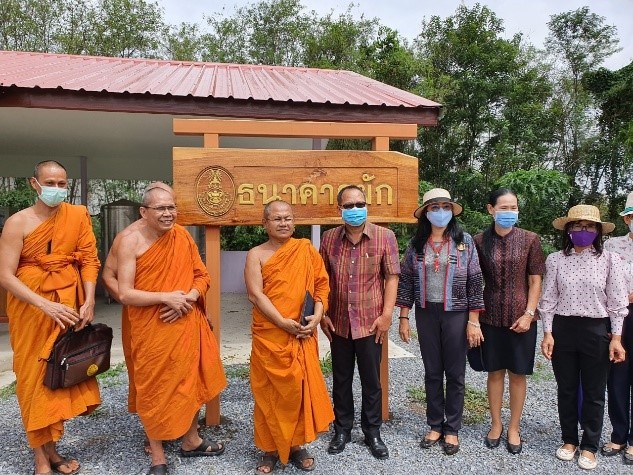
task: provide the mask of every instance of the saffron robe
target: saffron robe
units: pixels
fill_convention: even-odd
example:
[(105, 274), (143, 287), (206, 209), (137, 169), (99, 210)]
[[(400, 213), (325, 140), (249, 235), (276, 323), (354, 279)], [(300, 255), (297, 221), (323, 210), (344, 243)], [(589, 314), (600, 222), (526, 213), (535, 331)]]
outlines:
[[(251, 386), (255, 404), (254, 413), (254, 437), (256, 446), (266, 452), (278, 451), (281, 462), (287, 464), (291, 447), (301, 445), (315, 440), (319, 432), (327, 431), (334, 418), (332, 406), (320, 366), (317, 331), (308, 339), (299, 339), (274, 325), (255, 306), (252, 316)], [(315, 301), (328, 305), (329, 281), (321, 256), (308, 240), (291, 238), (262, 265), (263, 291), (283, 316), (299, 321), (306, 290), (310, 291)]]
[(214, 398), (225, 388), (227, 383), (219, 353), (218, 344), (206, 317), (205, 308), (205, 296), (210, 283), (210, 277), (201, 259), (195, 243), (186, 229), (178, 224), (160, 238), (136, 260), (135, 289), (153, 292), (188, 291), (195, 287), (201, 296), (188, 314), (172, 323), (164, 323), (159, 318), (161, 305), (139, 307), (127, 305), (127, 317), (129, 321), (131, 360), (133, 367), (133, 382), (136, 395), (129, 407), (136, 409), (149, 438), (157, 440), (170, 440), (178, 438), (185, 434), (202, 404)]
[[(94, 377), (73, 387), (51, 390), (43, 384), (46, 367), (46, 360), (50, 355), (54, 342), (62, 330), (53, 320), (37, 308), (18, 299), (9, 292), (7, 296), (7, 310), (11, 343), (13, 351), (13, 369), (17, 378), (16, 392), (29, 445), (35, 448), (52, 441), (58, 441), (63, 434), (63, 421), (79, 415), (90, 413), (100, 404), (99, 387)], [(83, 282), (96, 282), (100, 265), (97, 255), (96, 242), (88, 212), (85, 207), (62, 203), (55, 214), (25, 237), (16, 275), (27, 287), (48, 300), (62, 303), (77, 310), (84, 302)]]

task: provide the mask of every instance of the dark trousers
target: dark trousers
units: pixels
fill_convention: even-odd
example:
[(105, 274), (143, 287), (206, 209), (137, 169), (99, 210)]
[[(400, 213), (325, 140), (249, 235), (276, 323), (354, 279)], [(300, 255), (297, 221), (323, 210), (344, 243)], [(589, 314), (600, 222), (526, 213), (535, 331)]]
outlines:
[[(580, 449), (596, 453), (598, 449), (603, 423), (606, 384), (609, 370), (609, 319), (600, 319), (583, 317), (554, 315), (552, 333), (554, 340), (554, 348), (552, 358), (552, 365), (558, 388), (558, 410), (563, 442), (576, 446), (580, 445)], [(582, 441), (579, 445), (578, 429), (579, 418), (578, 411), (578, 391), (580, 379), (582, 379), (582, 400), (580, 425), (583, 431)]]
[(633, 316), (633, 305), (629, 305), (629, 315), (624, 320), (622, 331), (622, 343), (626, 351), (626, 357), (625, 361), (617, 364), (612, 363), (609, 374), (607, 387), (608, 389), (608, 413), (613, 429), (611, 436), (611, 442), (619, 445), (626, 444), (633, 445), (633, 421), (631, 417), (631, 399), (633, 383), (633, 363), (631, 360), (633, 348), (633, 325), (630, 321)]
[(382, 393), (380, 379), (380, 369), (382, 345), (375, 342), (375, 336), (370, 336), (354, 340), (350, 337), (346, 338), (333, 334), (330, 346), (331, 350), (333, 373), (333, 389), (332, 393), (335, 418), (335, 430), (350, 434), (354, 420), (354, 414), (353, 381), (355, 365), (357, 361), (362, 390), (361, 425), (363, 433), (367, 436), (372, 437), (379, 436), (382, 419)]
[[(443, 310), (443, 303), (436, 303), (426, 302), (426, 308), (416, 307), (415, 315), (419, 341), (425, 372), (424, 382), (426, 395), (427, 421), (432, 430), (448, 435), (457, 435), (462, 425), (465, 389), (465, 371), (467, 350), (466, 327), (468, 319), (468, 312), (448, 312)], [(444, 377), (446, 377), (446, 392), (444, 392)]]

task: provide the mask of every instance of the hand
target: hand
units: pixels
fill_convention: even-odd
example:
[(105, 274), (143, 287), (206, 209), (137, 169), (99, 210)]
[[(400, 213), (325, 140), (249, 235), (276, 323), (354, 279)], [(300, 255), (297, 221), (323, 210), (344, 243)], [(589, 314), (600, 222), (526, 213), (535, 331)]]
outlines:
[(470, 324), (467, 324), (467, 338), (470, 348), (478, 347), (484, 340), (484, 338), (480, 327), (476, 327)]
[(193, 308), (192, 304), (187, 301), (187, 294), (183, 291), (177, 290), (179, 291), (166, 292), (162, 293), (163, 306), (159, 313), (159, 318), (166, 323), (171, 323), (185, 315)]
[(409, 319), (405, 318), (400, 318), (399, 321), (399, 334), (402, 341), (408, 343), (410, 342), (410, 324)]
[(630, 293), (628, 297), (629, 303), (633, 303), (633, 293)]
[(74, 309), (63, 304), (56, 302), (45, 300), (39, 307), (44, 313), (63, 329), (69, 326), (75, 325), (80, 319), (79, 313)]
[(76, 326), (76, 330), (81, 330), (87, 325), (93, 321), (94, 317), (94, 311), (95, 301), (87, 301), (79, 308), (79, 316), (80, 320)]
[(198, 300), (200, 296), (200, 294), (198, 290), (194, 288), (189, 291), (189, 293), (187, 293), (185, 297), (188, 303), (192, 304), (192, 305), (196, 303)]
[(332, 321), (329, 316), (324, 315), (322, 318), (320, 323), (322, 331), (330, 342), (332, 341), (332, 335), (334, 332), (334, 326)]
[(541, 345), (541, 350), (543, 355), (547, 360), (551, 360), (553, 352), (554, 346), (554, 340), (551, 332), (545, 332)]
[(620, 363), (624, 361), (626, 356), (626, 352), (621, 343), (620, 339), (616, 338), (612, 338), (609, 347), (609, 358), (611, 362), (616, 363)]
[(375, 343), (382, 344), (385, 338), (388, 338), (388, 332), (391, 325), (392, 315), (382, 315), (378, 316), (370, 328), (368, 333), (375, 333)]
[(286, 318), (284, 317), (278, 326), (285, 331), (293, 335), (298, 336), (300, 333), (302, 327), (301, 327), (300, 323), (296, 321), (291, 318)]
[(308, 325), (301, 326), (297, 338), (301, 339), (304, 338), (308, 338), (312, 336), (314, 332), (320, 321), (320, 318), (318, 318), (314, 315), (310, 315), (305, 317)]
[(514, 324), (509, 329), (518, 333), (523, 333), (529, 330), (533, 319), (532, 315), (527, 314), (523, 314), (520, 318), (516, 320)]

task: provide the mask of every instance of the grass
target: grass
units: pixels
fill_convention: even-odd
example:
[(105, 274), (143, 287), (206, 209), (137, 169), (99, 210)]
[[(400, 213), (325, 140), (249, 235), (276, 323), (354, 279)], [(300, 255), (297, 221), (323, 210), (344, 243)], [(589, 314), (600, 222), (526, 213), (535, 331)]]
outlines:
[[(127, 372), (126, 364), (122, 362), (110, 367), (107, 371), (96, 376), (96, 377), (100, 384), (104, 387), (110, 387), (117, 386), (124, 383), (119, 378), (119, 376)], [(127, 383), (127, 381), (124, 382)]]
[(554, 378), (553, 372), (550, 365), (548, 362), (537, 360), (535, 362), (533, 374), (527, 377), (533, 380), (539, 382), (548, 381), (552, 381)]
[(320, 360), (320, 364), (323, 375), (326, 377), (332, 374), (332, 359), (331, 352), (328, 351), (324, 357)]
[(4, 400), (8, 399), (16, 394), (16, 383), (15, 381), (10, 384), (2, 388), (0, 388), (0, 400)]
[[(465, 387), (464, 410), (464, 424), (469, 425), (475, 425), (484, 422), (487, 418), (489, 409), (486, 391), (482, 390), (466, 385)], [(426, 394), (423, 386), (417, 386), (407, 388), (407, 394), (412, 401), (419, 404), (426, 404)]]
[(250, 368), (249, 364), (236, 364), (230, 365), (225, 367), (225, 373), (227, 378), (231, 378), (248, 379), (250, 375)]

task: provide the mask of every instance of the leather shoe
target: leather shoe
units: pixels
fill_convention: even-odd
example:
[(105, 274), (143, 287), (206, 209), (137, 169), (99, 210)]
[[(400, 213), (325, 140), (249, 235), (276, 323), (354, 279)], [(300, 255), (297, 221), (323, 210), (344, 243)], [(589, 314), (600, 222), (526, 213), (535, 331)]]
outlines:
[(502, 430), (498, 438), (491, 438), (486, 435), (484, 439), (485, 446), (491, 449), (497, 448), (500, 445), (500, 441), (503, 434), (503, 427)]
[(449, 456), (454, 455), (458, 452), (460, 447), (459, 443), (455, 444), (449, 443), (444, 442), (443, 449), (444, 453)]
[(329, 444), (328, 449), (328, 453), (332, 454), (336, 454), (340, 453), (345, 449), (346, 443), (351, 442), (351, 435), (343, 431), (335, 431), (335, 433)]
[(420, 443), (420, 447), (425, 449), (429, 449), (438, 444), (443, 438), (441, 434), (440, 435), (437, 439), (431, 439), (426, 436), (424, 437)]
[(506, 447), (509, 453), (515, 455), (520, 454), (522, 451), (522, 440), (520, 440), (519, 444), (516, 445), (509, 442), (509, 441), (510, 440), (506, 441)]
[(379, 436), (365, 436), (364, 443), (369, 446), (371, 452), (374, 457), (381, 460), (386, 459), (389, 457), (388, 449), (384, 443)]

